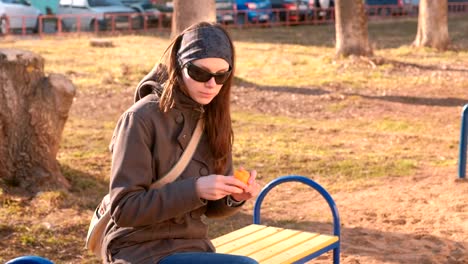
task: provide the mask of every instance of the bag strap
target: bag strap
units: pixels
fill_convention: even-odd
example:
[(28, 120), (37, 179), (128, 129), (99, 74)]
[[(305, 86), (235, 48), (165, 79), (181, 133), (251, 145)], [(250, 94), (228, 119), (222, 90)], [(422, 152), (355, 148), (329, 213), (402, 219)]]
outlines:
[(204, 127), (204, 119), (200, 118), (197, 123), (197, 125), (189, 142), (187, 146), (182, 155), (176, 164), (162, 178), (151, 184), (150, 188), (154, 189), (159, 188), (167, 184), (176, 180), (184, 170), (193, 156), (194, 152), (197, 147), (202, 135)]

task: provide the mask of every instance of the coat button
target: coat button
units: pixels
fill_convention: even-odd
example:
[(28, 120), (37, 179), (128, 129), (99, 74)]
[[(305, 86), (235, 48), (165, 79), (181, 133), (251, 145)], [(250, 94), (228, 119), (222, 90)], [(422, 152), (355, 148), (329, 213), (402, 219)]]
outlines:
[(208, 174), (208, 168), (207, 170), (204, 166), (203, 168), (201, 168), (199, 172), (201, 176), (207, 176)]
[(179, 114), (176, 118), (176, 123), (180, 124), (181, 123), (184, 121), (184, 118), (182, 114)]

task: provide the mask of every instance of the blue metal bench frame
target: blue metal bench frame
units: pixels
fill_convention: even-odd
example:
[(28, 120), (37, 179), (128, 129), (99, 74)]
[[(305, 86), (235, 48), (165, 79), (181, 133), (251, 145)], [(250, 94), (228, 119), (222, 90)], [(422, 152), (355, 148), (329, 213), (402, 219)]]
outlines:
[(323, 254), (324, 253), (333, 250), (333, 264), (339, 264), (340, 260), (340, 243), (341, 239), (340, 234), (340, 220), (337, 207), (334, 201), (329, 193), (320, 185), (311, 179), (303, 176), (295, 175), (290, 175), (288, 176), (282, 176), (272, 181), (264, 187), (258, 196), (255, 203), (254, 208), (254, 213), (253, 220), (254, 224), (260, 224), (261, 219), (260, 215), (261, 205), (264, 199), (268, 192), (276, 186), (283, 183), (288, 182), (300, 182), (305, 184), (311, 187), (315, 190), (325, 199), (329, 206), (333, 217), (333, 235), (339, 237), (338, 241), (320, 250), (293, 263), (304, 263)]
[(466, 177), (466, 171), (467, 153), (467, 149), (468, 123), (468, 104), (463, 107), (461, 121), (461, 125), (459, 149), (459, 155), (458, 178), (463, 179), (467, 178)]
[(10, 260), (4, 264), (53, 264), (53, 262), (45, 258), (37, 256), (23, 256)]

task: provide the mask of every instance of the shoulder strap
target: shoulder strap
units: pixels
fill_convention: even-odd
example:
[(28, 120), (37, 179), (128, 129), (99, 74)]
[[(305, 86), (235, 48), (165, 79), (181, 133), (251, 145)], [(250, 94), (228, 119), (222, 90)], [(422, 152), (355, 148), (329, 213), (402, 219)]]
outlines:
[(192, 157), (196, 148), (197, 147), (203, 132), (204, 123), (204, 119), (200, 118), (194, 131), (190, 141), (187, 146), (177, 163), (173, 166), (169, 172), (159, 180), (151, 184), (150, 188), (154, 189), (165, 185), (177, 179), (184, 170), (188, 164)]

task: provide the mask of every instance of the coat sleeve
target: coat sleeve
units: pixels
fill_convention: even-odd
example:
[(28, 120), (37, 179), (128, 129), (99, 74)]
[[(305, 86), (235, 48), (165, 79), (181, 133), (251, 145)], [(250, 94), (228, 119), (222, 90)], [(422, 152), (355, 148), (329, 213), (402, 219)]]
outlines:
[(145, 120), (133, 112), (127, 112), (119, 119), (112, 141), (112, 160), (110, 186), (111, 205), (110, 209), (111, 217), (118, 226), (127, 227), (143, 226), (165, 221), (171, 218), (182, 215), (190, 211), (205, 205), (197, 195), (195, 185), (195, 177), (176, 181), (157, 189), (149, 189), (153, 179), (154, 167), (152, 153), (152, 144), (154, 144), (155, 130), (151, 125), (145, 124)]
[[(241, 207), (242, 206), (232, 207), (227, 205), (227, 196), (223, 198), (218, 200), (212, 201), (208, 201), (207, 207), (207, 211), (205, 213), (206, 216), (210, 218), (221, 218), (230, 216), (236, 213)], [(225, 175), (233, 175), (232, 156), (233, 155), (229, 155), (228, 162), (227, 171), (226, 169)]]

